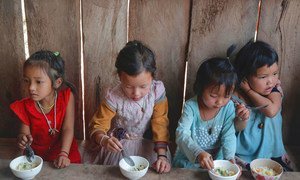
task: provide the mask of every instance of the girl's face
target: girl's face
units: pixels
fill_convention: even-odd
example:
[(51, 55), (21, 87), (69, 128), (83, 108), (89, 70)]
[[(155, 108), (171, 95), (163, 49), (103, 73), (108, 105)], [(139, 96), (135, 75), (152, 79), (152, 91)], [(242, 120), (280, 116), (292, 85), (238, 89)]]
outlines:
[(54, 94), (54, 88), (52, 87), (52, 83), (50, 78), (49, 77), (40, 67), (34, 66), (29, 66), (24, 69), (24, 73), (23, 75), (25, 88), (28, 90), (31, 99), (33, 99), (35, 101), (40, 101), (45, 99), (53, 100)]
[(131, 76), (124, 72), (120, 72), (119, 75), (119, 76), (121, 83), (122, 88), (127, 97), (133, 100), (133, 101), (137, 101), (139, 100), (149, 93), (151, 86), (153, 78), (151, 73), (146, 71), (144, 71), (139, 74), (135, 76)]
[(223, 84), (219, 86), (211, 85), (205, 88), (204, 89), (201, 99), (203, 104), (206, 108), (213, 109), (218, 109), (226, 105), (229, 101), (234, 88), (232, 88), (232, 92), (228, 96), (226, 93), (226, 88), (224, 84)]
[(272, 90), (276, 85), (277, 84), (279, 79), (278, 78), (279, 69), (277, 63), (275, 63), (269, 67), (266, 65), (257, 69), (256, 74), (254, 75), (249, 76), (247, 80), (251, 88), (252, 89), (258, 93), (262, 95), (266, 95), (270, 94)]

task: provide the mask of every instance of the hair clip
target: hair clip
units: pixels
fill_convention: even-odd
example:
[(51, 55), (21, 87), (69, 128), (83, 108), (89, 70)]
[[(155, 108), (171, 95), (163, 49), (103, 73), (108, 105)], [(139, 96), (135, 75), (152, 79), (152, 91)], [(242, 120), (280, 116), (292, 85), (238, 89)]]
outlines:
[(52, 53), (57, 57), (61, 54), (57, 51)]

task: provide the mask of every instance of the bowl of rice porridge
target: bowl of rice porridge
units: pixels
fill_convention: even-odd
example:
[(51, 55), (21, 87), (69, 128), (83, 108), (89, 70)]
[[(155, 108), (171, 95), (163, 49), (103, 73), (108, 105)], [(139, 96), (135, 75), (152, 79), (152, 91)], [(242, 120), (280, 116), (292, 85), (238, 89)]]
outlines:
[(283, 172), (283, 169), (281, 165), (275, 161), (270, 159), (254, 159), (250, 164), (251, 172), (253, 177), (256, 179), (274, 180), (278, 180), (281, 176)]
[(43, 159), (39, 156), (35, 155), (34, 158), (33, 162), (28, 162), (25, 155), (21, 156), (20, 156), (12, 160), (9, 165), (12, 172), (16, 177), (23, 179), (33, 179), (41, 170), (43, 163)]
[(147, 172), (149, 167), (149, 163), (148, 160), (143, 157), (139, 156), (130, 156), (132, 160), (133, 160), (135, 164), (134, 166), (130, 166), (123, 158), (119, 161), (119, 167), (122, 174), (129, 179), (139, 179), (144, 176)]

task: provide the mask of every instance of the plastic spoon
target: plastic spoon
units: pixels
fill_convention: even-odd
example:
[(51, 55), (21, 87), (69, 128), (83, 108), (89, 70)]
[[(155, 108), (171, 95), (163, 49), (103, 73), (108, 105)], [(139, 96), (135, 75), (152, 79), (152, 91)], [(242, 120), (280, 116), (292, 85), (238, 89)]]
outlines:
[(135, 166), (135, 164), (132, 158), (126, 154), (124, 150), (122, 150), (121, 153), (126, 163), (131, 166)]
[(34, 152), (32, 148), (31, 148), (29, 144), (26, 144), (25, 150), (25, 154), (27, 161), (32, 162), (33, 162), (34, 158)]
[(231, 100), (236, 103), (245, 105), (246, 108), (252, 110), (256, 110), (264, 108), (265, 108), (269, 105), (255, 106), (257, 107), (253, 106), (250, 106), (245, 104), (244, 102), (234, 95), (232, 95)]

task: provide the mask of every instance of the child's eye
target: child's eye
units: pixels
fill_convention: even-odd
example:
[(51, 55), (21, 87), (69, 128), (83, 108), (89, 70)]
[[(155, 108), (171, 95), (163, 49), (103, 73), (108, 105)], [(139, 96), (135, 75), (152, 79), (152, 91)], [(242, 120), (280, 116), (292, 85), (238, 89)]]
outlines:
[(278, 75), (278, 72), (276, 72), (273, 74), (274, 76)]
[(212, 94), (209, 95), (213, 98), (217, 98), (219, 96)]
[(43, 81), (37, 81), (38, 85), (39, 84), (43, 83)]
[(260, 76), (257, 78), (262, 79), (266, 78), (266, 76)]
[(27, 84), (28, 82), (29, 84), (29, 80), (27, 79), (23, 79), (23, 82)]
[(148, 87), (147, 85), (140, 86), (142, 87), (140, 88), (144, 89)]

